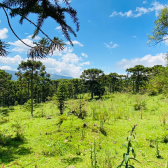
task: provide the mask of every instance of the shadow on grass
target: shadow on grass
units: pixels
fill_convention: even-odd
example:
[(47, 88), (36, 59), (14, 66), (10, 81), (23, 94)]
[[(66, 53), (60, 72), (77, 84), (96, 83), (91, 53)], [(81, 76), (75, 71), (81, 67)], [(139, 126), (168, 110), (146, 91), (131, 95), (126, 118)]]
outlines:
[(22, 145), (27, 142), (24, 140), (18, 140), (15, 138), (5, 137), (4, 135), (3, 139), (0, 139), (0, 164), (3, 164), (1, 163), (7, 164), (19, 158), (20, 156), (18, 155), (26, 155), (31, 153), (29, 148), (22, 147), (21, 145)]
[(10, 116), (7, 114), (11, 111), (8, 109), (1, 109), (0, 112), (4, 117), (6, 116)]
[(84, 160), (79, 157), (70, 157), (68, 158), (61, 159), (62, 162), (69, 165), (74, 164), (76, 164), (78, 162), (82, 162)]

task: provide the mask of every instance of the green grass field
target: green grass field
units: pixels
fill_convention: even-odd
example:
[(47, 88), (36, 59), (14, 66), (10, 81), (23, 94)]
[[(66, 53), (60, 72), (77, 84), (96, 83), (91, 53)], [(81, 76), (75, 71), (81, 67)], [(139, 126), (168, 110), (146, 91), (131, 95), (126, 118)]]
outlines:
[[(14, 110), (1, 107), (0, 112), (0, 168), (4, 163), (4, 167), (19, 168), (17, 167), (32, 168), (87, 168), (91, 167), (91, 162), (97, 161), (97, 167), (102, 168), (116, 168), (123, 161), (123, 155), (127, 149), (123, 146), (124, 142), (126, 144), (129, 133), (134, 125), (137, 124), (135, 138), (135, 142), (132, 142), (136, 155), (136, 158), (140, 163), (131, 160), (130, 164), (137, 168), (154, 168), (165, 167), (168, 160), (168, 103), (168, 98), (163, 95), (155, 96), (123, 94), (112, 94), (100, 100), (90, 100), (88, 99), (90, 95), (85, 95), (82, 101), (81, 116), (79, 110), (80, 104), (80, 100), (71, 100), (67, 101), (65, 110), (63, 116), (59, 116), (59, 111), (54, 101), (47, 102), (43, 104), (35, 106), (34, 116), (32, 119), (30, 112), (26, 111), (23, 106), (18, 106), (14, 107)], [(155, 140), (157, 139), (158, 145), (158, 149), (157, 151)], [(91, 159), (91, 150), (92, 152), (93, 159)]]

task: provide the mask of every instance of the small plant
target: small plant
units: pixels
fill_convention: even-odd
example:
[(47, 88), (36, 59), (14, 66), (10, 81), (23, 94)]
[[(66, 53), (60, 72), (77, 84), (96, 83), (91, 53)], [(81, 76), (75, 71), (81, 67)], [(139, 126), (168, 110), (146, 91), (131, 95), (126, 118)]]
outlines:
[(76, 154), (79, 155), (81, 154), (80, 147), (79, 143), (76, 150)]
[(158, 145), (158, 140), (156, 138), (155, 142), (156, 148), (156, 157), (160, 159), (162, 159), (162, 155), (161, 157)]
[(105, 153), (103, 155), (105, 156), (102, 156), (103, 160), (102, 161), (102, 167), (105, 168), (111, 168), (116, 167), (114, 165), (114, 161), (115, 157), (112, 157), (112, 155), (110, 151), (109, 150), (105, 150)]
[[(123, 160), (119, 166), (116, 168), (119, 168), (123, 166), (126, 168), (135, 168), (134, 166), (129, 164), (130, 159), (131, 160), (134, 160), (138, 162), (141, 163), (137, 160), (136, 159), (136, 155), (134, 149), (132, 148), (131, 137), (133, 136), (135, 139), (134, 131), (137, 125), (138, 124), (135, 124), (131, 131), (129, 136), (127, 138), (128, 143), (127, 146), (124, 144), (122, 145), (125, 146), (127, 148), (127, 152), (123, 154)], [(132, 157), (130, 157), (130, 153), (132, 152)]]
[(82, 133), (81, 137), (82, 141), (85, 137), (85, 132), (83, 128), (81, 130), (81, 135)]
[(97, 168), (98, 167), (97, 164), (97, 158), (96, 147), (96, 143), (94, 139), (94, 145), (92, 150), (92, 145), (91, 148), (91, 168)]
[(162, 113), (162, 117), (161, 115), (162, 118), (162, 122), (164, 126), (166, 123), (166, 121), (167, 113), (166, 112)]
[(14, 130), (16, 133), (16, 135), (15, 140), (22, 141), (26, 140), (25, 139), (23, 133), (23, 129), (21, 125), (17, 120), (16, 122), (12, 124), (12, 128), (14, 128)]
[(100, 131), (103, 135), (107, 136), (107, 134), (104, 128), (104, 121), (102, 120), (100, 120)]

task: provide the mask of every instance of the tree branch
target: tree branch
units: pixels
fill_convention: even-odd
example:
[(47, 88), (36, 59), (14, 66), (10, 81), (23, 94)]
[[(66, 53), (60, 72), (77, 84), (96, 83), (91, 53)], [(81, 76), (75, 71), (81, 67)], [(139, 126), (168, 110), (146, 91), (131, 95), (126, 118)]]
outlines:
[(31, 48), (33, 48), (33, 47), (27, 44), (19, 38), (12, 28), (10, 23), (9, 18), (6, 11), (4, 7), (2, 7), (5, 13), (7, 18), (8, 24), (13, 33), (22, 43)]

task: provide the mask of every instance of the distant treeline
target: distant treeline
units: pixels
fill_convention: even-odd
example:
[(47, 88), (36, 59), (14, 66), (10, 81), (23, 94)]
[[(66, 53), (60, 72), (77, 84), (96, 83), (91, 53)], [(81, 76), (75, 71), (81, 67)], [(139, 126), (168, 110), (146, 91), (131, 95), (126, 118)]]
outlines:
[(103, 71), (99, 69), (92, 69), (84, 70), (80, 78), (68, 79), (63, 79), (53, 80), (49, 79), (50, 75), (46, 71), (45, 66), (39, 61), (35, 61), (27, 60), (27, 62), (22, 61), (18, 68), (18, 72), (15, 74), (18, 76), (18, 80), (16, 81), (11, 80), (12, 75), (9, 74), (3, 70), (0, 70), (0, 106), (9, 106), (13, 105), (18, 104), (22, 105), (30, 99), (32, 99), (37, 103), (46, 102), (44, 101), (49, 100), (55, 95), (57, 95), (57, 93), (60, 81), (65, 82), (68, 91), (67, 98), (71, 99), (72, 98), (77, 99), (78, 94), (86, 93), (90, 93), (92, 98), (97, 95), (99, 98), (105, 94), (117, 92), (130, 92), (134, 94), (137, 93), (149, 93), (150, 95), (154, 95), (160, 93), (167, 92), (168, 85), (167, 80), (168, 68), (160, 65), (156, 65), (153, 67), (145, 67), (142, 65), (137, 65), (133, 68), (126, 69), (127, 75), (120, 75), (116, 73), (112, 73), (105, 75)]

